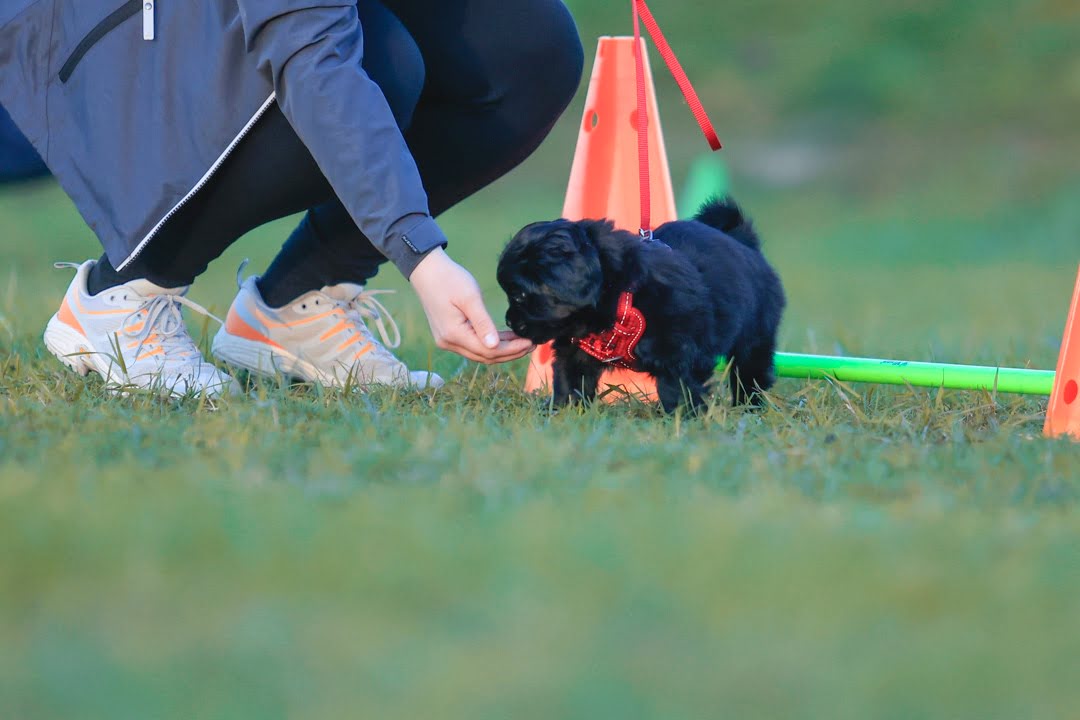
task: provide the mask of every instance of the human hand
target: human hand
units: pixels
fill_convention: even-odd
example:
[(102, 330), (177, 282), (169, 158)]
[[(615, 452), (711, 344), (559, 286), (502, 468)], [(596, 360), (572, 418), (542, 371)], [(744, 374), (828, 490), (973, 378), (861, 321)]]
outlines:
[(438, 348), (457, 353), (468, 359), (487, 364), (507, 362), (520, 358), (530, 352), (534, 347), (531, 341), (518, 337), (510, 331), (498, 331), (485, 306), (479, 286), (473, 276), (463, 267), (451, 259), (442, 249), (438, 248), (427, 255), (412, 272), (410, 282), (420, 299)]

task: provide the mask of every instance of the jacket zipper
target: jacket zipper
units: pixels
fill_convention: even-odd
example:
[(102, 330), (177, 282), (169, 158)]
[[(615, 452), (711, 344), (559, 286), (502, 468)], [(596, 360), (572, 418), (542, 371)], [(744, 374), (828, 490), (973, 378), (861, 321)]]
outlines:
[(138, 257), (145, 247), (169, 220), (201, 190), (244, 138), (248, 135), (254, 125), (269, 109), (276, 99), (276, 93), (271, 93), (267, 99), (197, 183), (150, 231), (139, 243), (123, 262), (117, 266), (116, 270), (122, 270)]
[(143, 39), (149, 41), (155, 39), (155, 15), (154, 17), (155, 4), (155, 0), (143, 0)]
[[(143, 6), (143, 0), (130, 0), (102, 20), (79, 42), (61, 68), (58, 74), (61, 83), (66, 83), (80, 62), (90, 49), (115, 28), (138, 13)], [(145, 13), (149, 12), (152, 26), (154, 0), (144, 0), (151, 8), (147, 12), (144, 8), (144, 37), (146, 20)]]

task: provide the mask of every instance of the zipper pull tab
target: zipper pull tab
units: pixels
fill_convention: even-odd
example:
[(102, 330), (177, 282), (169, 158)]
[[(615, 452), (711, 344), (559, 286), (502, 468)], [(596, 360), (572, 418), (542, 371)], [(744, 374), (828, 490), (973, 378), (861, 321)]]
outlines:
[(145, 41), (154, 40), (155, 35), (154, 0), (143, 0), (143, 37)]

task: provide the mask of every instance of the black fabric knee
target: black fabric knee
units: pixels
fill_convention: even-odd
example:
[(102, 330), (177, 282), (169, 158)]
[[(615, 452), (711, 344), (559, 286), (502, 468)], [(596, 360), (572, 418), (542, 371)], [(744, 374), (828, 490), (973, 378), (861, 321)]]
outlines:
[(426, 86), (406, 137), (424, 181), (432, 214), (440, 214), (515, 168), (539, 146), (573, 97), (580, 84), (584, 60), (583, 50), (573, 18), (561, 0), (387, 0), (388, 7), (398, 15), (419, 46), (428, 70)]

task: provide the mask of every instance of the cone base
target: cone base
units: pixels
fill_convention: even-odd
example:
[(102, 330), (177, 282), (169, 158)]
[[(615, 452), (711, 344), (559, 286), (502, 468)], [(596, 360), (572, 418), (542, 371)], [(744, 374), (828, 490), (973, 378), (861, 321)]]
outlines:
[[(614, 370), (603, 373), (598, 386), (598, 395), (606, 402), (610, 403), (631, 398), (647, 402), (658, 402), (655, 380), (648, 374), (622, 370)], [(531, 356), (525, 384), (525, 391), (535, 393), (550, 393), (552, 386), (552, 371), (553, 351), (550, 343), (538, 347)], [(614, 392), (604, 392), (612, 386), (623, 390)]]

